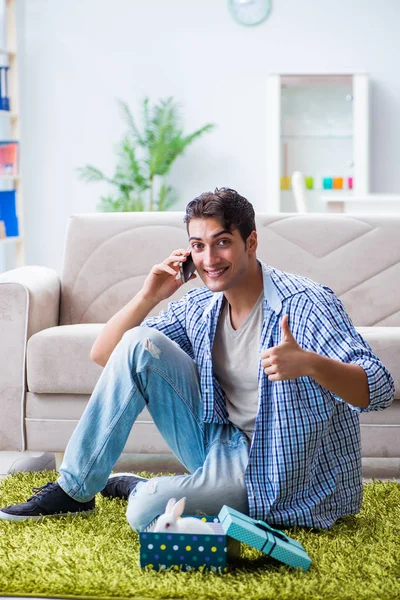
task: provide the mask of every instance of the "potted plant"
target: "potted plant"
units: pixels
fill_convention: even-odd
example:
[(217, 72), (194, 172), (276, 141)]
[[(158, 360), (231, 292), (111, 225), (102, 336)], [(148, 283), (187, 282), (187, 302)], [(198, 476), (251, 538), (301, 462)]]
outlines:
[(208, 124), (190, 134), (183, 134), (180, 106), (172, 97), (166, 98), (151, 106), (148, 96), (143, 100), (142, 115), (143, 123), (138, 127), (127, 104), (118, 99), (122, 116), (127, 124), (128, 129), (117, 150), (118, 159), (114, 175), (110, 178), (91, 164), (78, 169), (78, 177), (85, 182), (106, 182), (116, 188), (116, 194), (101, 196), (98, 209), (104, 212), (123, 211), (166, 211), (178, 200), (175, 190), (164, 182), (164, 178), (169, 172), (174, 161), (197, 138), (214, 128), (213, 124)]

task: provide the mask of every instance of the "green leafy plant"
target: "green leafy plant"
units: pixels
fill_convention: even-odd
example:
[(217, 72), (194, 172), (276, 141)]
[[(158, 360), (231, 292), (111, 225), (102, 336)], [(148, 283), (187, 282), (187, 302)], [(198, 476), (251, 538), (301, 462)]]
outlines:
[(181, 107), (172, 97), (162, 99), (152, 107), (147, 96), (143, 102), (141, 126), (137, 125), (129, 108), (125, 102), (118, 100), (122, 116), (128, 128), (127, 132), (118, 147), (117, 154), (118, 158), (114, 175), (110, 178), (97, 168), (91, 165), (79, 168), (78, 177), (85, 182), (106, 182), (117, 189), (116, 195), (111, 194), (100, 197), (99, 210), (106, 212), (121, 211), (166, 211), (178, 200), (175, 190), (163, 181), (174, 161), (193, 141), (214, 128), (214, 124), (208, 124), (188, 135), (183, 134), (182, 124)]

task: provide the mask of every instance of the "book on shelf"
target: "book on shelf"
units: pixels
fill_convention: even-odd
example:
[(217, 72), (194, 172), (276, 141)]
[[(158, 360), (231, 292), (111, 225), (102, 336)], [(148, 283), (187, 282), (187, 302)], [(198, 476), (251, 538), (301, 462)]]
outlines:
[(0, 221), (3, 221), (4, 223), (6, 235), (8, 237), (19, 236), (18, 218), (16, 212), (16, 190), (7, 190), (5, 191), (0, 191)]
[(14, 141), (0, 141), (0, 175), (9, 175), (14, 176), (18, 175), (19, 150), (19, 146), (18, 142)]

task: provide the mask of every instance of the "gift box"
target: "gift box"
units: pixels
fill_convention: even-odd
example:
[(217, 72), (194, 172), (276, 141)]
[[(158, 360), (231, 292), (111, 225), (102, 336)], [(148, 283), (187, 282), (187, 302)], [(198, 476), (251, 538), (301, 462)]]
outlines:
[(297, 541), (291, 538), (279, 530), (273, 528), (265, 522), (260, 520), (255, 520), (225, 505), (224, 505), (219, 514), (219, 519), (226, 534), (231, 537), (252, 546), (276, 560), (282, 563), (295, 568), (300, 567), (304, 572), (309, 568), (311, 561), (303, 546)]
[(204, 534), (154, 533), (152, 529), (156, 522), (157, 518), (152, 521), (144, 530), (139, 533), (140, 541), (140, 564), (142, 568), (148, 566), (158, 570), (172, 567), (178, 570), (189, 571), (194, 569), (207, 570), (224, 573), (229, 570), (231, 560), (239, 554), (240, 542), (248, 544), (270, 556), (277, 561), (292, 567), (299, 567), (305, 572), (312, 562), (302, 545), (282, 532), (273, 528), (265, 522), (253, 519), (229, 507), (224, 505), (219, 513), (218, 517), (210, 516), (200, 518), (209, 524), (213, 530), (215, 534)]
[(215, 534), (163, 533), (157, 533), (151, 532), (158, 517), (151, 522), (144, 530), (139, 533), (140, 541), (140, 564), (142, 568), (147, 566), (158, 570), (173, 567), (178, 570), (189, 571), (195, 569), (225, 572), (229, 571), (229, 560), (239, 554), (240, 544), (237, 540), (227, 537), (218, 517), (209, 516), (200, 518), (208, 523), (213, 530)]

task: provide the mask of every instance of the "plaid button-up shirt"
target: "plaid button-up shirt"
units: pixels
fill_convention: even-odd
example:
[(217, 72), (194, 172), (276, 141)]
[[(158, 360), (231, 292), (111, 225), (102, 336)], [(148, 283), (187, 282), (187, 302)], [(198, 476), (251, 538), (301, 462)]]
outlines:
[[(282, 341), (281, 318), (287, 312), (291, 330), (298, 344), (303, 348), (340, 361), (360, 365), (367, 374), (371, 404), (365, 409), (352, 406), (307, 376), (291, 380), (270, 382), (259, 363), (258, 373), (259, 405), (245, 478), (248, 495), (250, 516), (280, 526), (306, 526), (328, 529), (340, 516), (359, 512), (362, 499), (362, 481), (359, 412), (385, 409), (393, 402), (394, 388), (392, 377), (364, 339), (356, 331), (340, 300), (330, 289), (307, 278), (273, 269), (259, 261), (262, 267), (264, 291), (263, 321), (259, 352), (278, 344)], [(181, 300), (169, 304), (168, 310), (155, 317), (148, 318), (141, 324), (156, 328), (173, 340), (196, 362), (200, 375), (205, 422), (229, 423), (224, 393), (213, 374), (212, 347), (223, 300), (223, 293), (214, 293), (205, 287), (190, 290)]]

